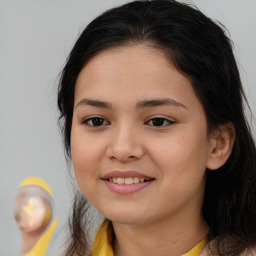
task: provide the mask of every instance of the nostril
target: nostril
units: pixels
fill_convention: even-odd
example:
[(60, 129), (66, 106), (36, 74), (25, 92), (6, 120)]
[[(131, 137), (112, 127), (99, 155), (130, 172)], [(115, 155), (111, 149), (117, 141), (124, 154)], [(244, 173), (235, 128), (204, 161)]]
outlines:
[(134, 142), (120, 141), (116, 139), (113, 139), (110, 144), (106, 150), (106, 156), (112, 160), (116, 160), (122, 162), (133, 161), (140, 158), (144, 155), (144, 152), (142, 146), (141, 147), (140, 143)]

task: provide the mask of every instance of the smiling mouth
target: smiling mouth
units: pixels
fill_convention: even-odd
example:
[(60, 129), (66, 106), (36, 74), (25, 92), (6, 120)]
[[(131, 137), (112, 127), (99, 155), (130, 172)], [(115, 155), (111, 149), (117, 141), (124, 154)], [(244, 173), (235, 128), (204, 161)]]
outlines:
[(115, 177), (107, 179), (109, 182), (116, 184), (123, 184), (128, 185), (141, 183), (153, 180), (154, 179), (147, 179), (139, 177), (129, 177), (125, 178), (121, 177)]
[(102, 177), (102, 179), (107, 187), (113, 192), (122, 195), (127, 195), (132, 194), (138, 191), (142, 190), (147, 187), (155, 181), (155, 178), (149, 177), (133, 171), (128, 171), (124, 172), (114, 171)]

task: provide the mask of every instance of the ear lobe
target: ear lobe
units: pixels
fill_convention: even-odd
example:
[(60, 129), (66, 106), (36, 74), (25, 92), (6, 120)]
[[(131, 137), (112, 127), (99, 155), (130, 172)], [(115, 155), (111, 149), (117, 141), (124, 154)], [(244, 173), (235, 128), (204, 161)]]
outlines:
[(213, 170), (217, 169), (224, 165), (225, 163), (228, 159), (232, 151), (235, 138), (235, 131), (234, 127), (232, 123), (227, 123), (229, 124), (221, 125), (215, 130), (214, 130), (210, 136), (210, 145), (208, 157), (206, 165), (207, 168)]

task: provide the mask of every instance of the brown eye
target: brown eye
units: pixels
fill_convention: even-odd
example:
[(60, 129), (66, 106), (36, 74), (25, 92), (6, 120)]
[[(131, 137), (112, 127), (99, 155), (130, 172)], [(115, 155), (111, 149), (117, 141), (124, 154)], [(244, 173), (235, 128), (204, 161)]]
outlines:
[(156, 126), (160, 127), (172, 124), (175, 122), (169, 120), (165, 118), (154, 118), (150, 120), (146, 123), (152, 126)]
[(90, 126), (95, 127), (100, 126), (107, 125), (110, 123), (103, 118), (99, 117), (93, 117), (88, 119), (87, 119), (82, 122), (84, 124), (86, 124)]

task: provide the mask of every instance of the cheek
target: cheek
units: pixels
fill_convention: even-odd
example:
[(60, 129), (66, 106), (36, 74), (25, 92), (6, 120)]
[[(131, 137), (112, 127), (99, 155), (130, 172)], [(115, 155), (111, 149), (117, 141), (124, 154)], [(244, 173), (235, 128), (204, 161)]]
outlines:
[(97, 176), (97, 171), (99, 167), (100, 150), (100, 146), (98, 140), (91, 140), (83, 135), (79, 128), (74, 127), (71, 131), (71, 153), (74, 171), (77, 182), (82, 191), (84, 192), (82, 188), (84, 187), (88, 187), (88, 184), (91, 184), (93, 179)]
[(151, 140), (151, 143), (149, 152), (151, 152), (151, 157), (165, 174), (166, 175), (171, 175), (171, 176), (184, 174), (188, 176), (194, 172), (199, 172), (201, 176), (201, 174), (205, 172), (206, 166), (207, 157), (208, 143), (206, 135), (204, 131), (189, 129), (179, 129), (179, 131), (173, 133), (167, 138), (156, 140)]

